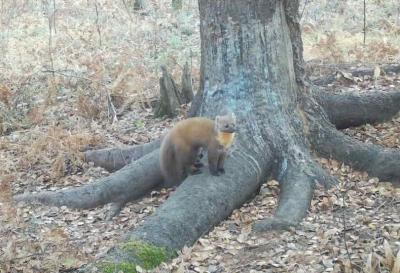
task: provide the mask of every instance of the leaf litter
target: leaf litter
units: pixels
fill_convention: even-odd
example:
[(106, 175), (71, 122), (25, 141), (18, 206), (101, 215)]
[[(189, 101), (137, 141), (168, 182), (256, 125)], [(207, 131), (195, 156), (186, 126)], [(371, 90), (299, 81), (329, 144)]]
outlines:
[[(22, 1), (14, 1), (12, 5), (5, 3), (4, 10), (13, 12), (2, 14), (2, 20), (13, 19), (14, 26), (21, 26), (14, 34), (11, 30), (1, 42), (7, 41), (9, 50), (1, 62), (3, 67), (0, 86), (0, 235), (0, 272), (66, 272), (94, 260), (108, 251), (126, 231), (136, 226), (159, 207), (169, 194), (170, 190), (155, 191), (151, 196), (127, 205), (113, 221), (106, 221), (108, 206), (87, 210), (16, 204), (11, 199), (12, 194), (79, 186), (110, 174), (106, 171), (82, 160), (80, 152), (87, 149), (131, 145), (145, 143), (157, 138), (177, 121), (153, 119), (150, 106), (157, 93), (158, 74), (157, 69), (160, 62), (165, 62), (170, 67), (175, 67), (190, 55), (193, 62), (193, 78), (197, 87), (199, 76), (199, 41), (196, 5), (188, 5), (184, 11), (185, 17), (165, 8), (165, 3), (151, 0), (151, 14), (141, 17), (138, 26), (127, 16), (127, 12), (112, 1), (99, 1), (101, 12), (113, 12), (119, 16), (102, 17), (103, 44), (114, 40), (120, 42), (103, 49), (98, 47), (91, 20), (82, 23), (82, 17), (92, 19), (93, 11), (84, 0), (60, 4), (56, 19), (58, 34), (66, 30), (68, 35), (54, 35), (53, 56), (66, 56), (70, 59), (55, 58), (55, 67), (66, 67), (68, 78), (59, 74), (51, 77), (40, 74), (48, 54), (47, 18), (42, 16), (43, 11), (36, 7), (33, 13), (17, 10), (21, 6), (30, 5)], [(391, 184), (368, 176), (334, 160), (320, 158), (319, 162), (332, 174), (341, 180), (337, 187), (327, 191), (318, 185), (307, 218), (296, 229), (255, 234), (251, 230), (251, 225), (257, 220), (272, 216), (279, 196), (278, 181), (267, 181), (253, 200), (233, 212), (231, 216), (201, 238), (192, 246), (183, 248), (178, 257), (168, 264), (163, 264), (152, 272), (383, 272), (400, 273), (400, 191)], [(382, 41), (377, 32), (369, 33), (375, 40), (364, 49), (359, 43), (360, 39), (348, 30), (319, 33), (315, 25), (320, 25), (317, 17), (310, 16), (303, 25), (306, 58), (340, 62), (345, 57), (358, 62), (368, 57), (372, 62), (398, 60), (397, 38)], [(400, 75), (379, 75), (376, 66), (373, 76), (354, 77), (340, 68), (342, 78), (327, 86), (327, 90), (333, 92), (364, 92), (399, 90)], [(385, 123), (346, 129), (345, 133), (364, 142), (369, 142), (392, 148), (400, 148), (400, 116)], [(111, 91), (111, 97), (121, 116), (118, 122), (109, 125), (104, 107), (106, 100), (102, 89), (109, 79), (114, 79), (107, 88)], [(319, 2), (313, 0), (306, 12), (317, 14)], [(391, 25), (388, 33), (398, 33), (398, 25)], [(342, 5), (360, 5), (358, 1), (347, 1)], [(335, 23), (343, 19), (339, 16), (329, 16)], [(128, 28), (106, 28), (121, 23)], [(319, 77), (322, 69), (317, 67), (314, 76)], [(326, 21), (323, 27), (331, 28), (333, 23)], [(172, 72), (176, 79), (179, 73), (175, 68)], [(126, 56), (132, 56), (126, 64)], [(23, 43), (18, 35), (25, 37)]]
[[(179, 256), (170, 263), (162, 265), (153, 272), (346, 272), (398, 272), (400, 241), (400, 190), (391, 184), (369, 176), (364, 172), (358, 172), (335, 160), (320, 158), (319, 162), (333, 175), (340, 179), (340, 185), (327, 191), (318, 186), (315, 192), (308, 215), (298, 228), (287, 231), (274, 231), (257, 235), (251, 231), (251, 225), (257, 220), (272, 216), (277, 204), (279, 190), (278, 181), (267, 181), (256, 198), (235, 211), (230, 217), (201, 238), (194, 246), (184, 248)], [(89, 183), (108, 174), (105, 170), (84, 162), (75, 162), (79, 167), (69, 173), (54, 176), (51, 166), (57, 155), (54, 151), (62, 151), (64, 146), (74, 147), (73, 142), (80, 146), (92, 143), (92, 134), (83, 131), (77, 132), (44, 127), (27, 132), (17, 131), (2, 138), (3, 149), (2, 154), (3, 166), (10, 174), (1, 177), (1, 196), (0, 256), (2, 261), (1, 272), (59, 272), (77, 267), (101, 256), (129, 229), (136, 226), (159, 206), (167, 197), (171, 190), (163, 190), (125, 207), (119, 216), (110, 221), (106, 220), (108, 206), (87, 210), (80, 210), (12, 203), (11, 193), (27, 191), (52, 190)], [(132, 130), (141, 143), (155, 138), (175, 121), (154, 120), (147, 111), (129, 114), (120, 121), (121, 125), (108, 131), (97, 125), (93, 128), (102, 139), (92, 144), (100, 148), (105, 143), (118, 143), (131, 115), (139, 116), (147, 130)], [(347, 134), (365, 142), (370, 142), (389, 147), (399, 148), (400, 118), (396, 117), (390, 121), (376, 125), (369, 125), (343, 130)], [(39, 158), (32, 158), (26, 149), (38, 149), (33, 154)], [(45, 148), (35, 143), (44, 139), (48, 144)], [(76, 152), (75, 148), (65, 149), (65, 153), (70, 155)], [(52, 146), (52, 138), (59, 142)]]

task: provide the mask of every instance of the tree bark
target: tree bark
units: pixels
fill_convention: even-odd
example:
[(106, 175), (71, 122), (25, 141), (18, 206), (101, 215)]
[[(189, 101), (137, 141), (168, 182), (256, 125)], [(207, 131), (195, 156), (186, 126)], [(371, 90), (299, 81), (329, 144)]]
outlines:
[(366, 94), (347, 93), (339, 94), (315, 90), (314, 94), (317, 101), (324, 109), (327, 114), (330, 121), (332, 123), (339, 129), (358, 126), (369, 123), (372, 124), (389, 120), (390, 119), (399, 112), (400, 98), (400, 91), (382, 92), (370, 92)]
[(15, 197), (15, 201), (38, 202), (49, 205), (58, 206), (66, 206), (74, 208), (86, 209), (95, 207), (110, 203), (115, 203), (109, 216), (114, 216), (125, 203), (135, 200), (145, 195), (162, 182), (158, 158), (158, 149), (144, 156), (133, 164), (129, 164), (112, 175), (98, 180), (97, 182), (76, 188), (66, 189), (56, 192), (43, 192), (35, 194), (22, 194)]
[[(201, 20), (202, 56), (202, 102), (198, 111), (200, 115), (212, 117), (221, 109), (228, 107), (237, 115), (239, 131), (234, 149), (226, 161), (226, 175), (215, 177), (205, 174), (188, 177), (159, 209), (141, 226), (129, 232), (124, 241), (137, 241), (169, 249), (179, 249), (186, 244), (190, 244), (251, 197), (268, 177), (277, 177), (281, 180), (282, 194), (275, 218), (264, 221), (255, 225), (271, 228), (284, 228), (297, 224), (303, 218), (310, 203), (315, 181), (328, 177), (312, 159), (307, 145), (304, 115), (298, 101), (305, 90), (302, 85), (301, 65), (295, 65), (291, 37), (297, 36), (290, 31), (298, 31), (298, 27), (290, 28), (287, 22), (286, 12), (292, 4), (283, 5), (281, 1), (220, 1), (204, 0), (199, 2)], [(136, 255), (127, 257), (124, 247), (120, 245), (110, 251), (105, 260), (119, 263), (124, 262), (138, 263)], [(302, 59), (298, 51), (295, 55), (298, 61)]]
[(173, 8), (173, 9), (178, 10), (182, 9), (182, 0), (172, 0), (171, 4)]
[(134, 0), (133, 8), (136, 12), (137, 11), (145, 9), (146, 5), (145, 0)]
[[(196, 96), (191, 113), (212, 118), (222, 110), (227, 108), (236, 114), (238, 126), (234, 144), (225, 164), (226, 174), (216, 177), (210, 175), (205, 168), (204, 174), (189, 176), (157, 211), (136, 228), (130, 230), (120, 244), (111, 249), (105, 257), (81, 270), (88, 272), (94, 267), (107, 271), (116, 272), (139, 265), (148, 269), (171, 257), (176, 250), (191, 244), (225, 218), (235, 209), (255, 195), (262, 184), (270, 177), (279, 180), (281, 192), (275, 217), (257, 222), (254, 226), (254, 231), (264, 231), (272, 229), (285, 229), (299, 224), (308, 210), (316, 181), (328, 187), (336, 183), (336, 179), (331, 177), (317, 164), (312, 155), (314, 150), (326, 157), (332, 156), (384, 179), (398, 180), (400, 176), (398, 169), (399, 151), (359, 143), (340, 133), (328, 119), (335, 121), (344, 126), (343, 118), (334, 107), (338, 101), (344, 101), (345, 108), (352, 104), (358, 109), (379, 108), (383, 110), (391, 99), (398, 99), (396, 93), (379, 100), (353, 98), (347, 101), (342, 96), (331, 100), (309, 89), (305, 83), (301, 36), (298, 18), (298, 0), (260, 0), (250, 1), (234, 0), (200, 0), (201, 66), (201, 89)], [(106, 202), (115, 202), (117, 210), (125, 202), (135, 199), (160, 183), (161, 178), (158, 160), (158, 155), (157, 144), (149, 144), (148, 150), (139, 152), (134, 161), (109, 177), (110, 182), (101, 182), (92, 189), (102, 192), (102, 185), (113, 185), (105, 187), (107, 191), (114, 190), (120, 182), (123, 186), (116, 192), (110, 194), (116, 197), (106, 198)], [(48, 202), (62, 197), (65, 192), (59, 196), (55, 193), (42, 198), (40, 194), (15, 197), (19, 200), (37, 200), (58, 205), (56, 201)], [(372, 120), (361, 115), (354, 115), (350, 117), (350, 123)], [(112, 151), (110, 157), (121, 166), (127, 162), (128, 154), (117, 160)], [(385, 119), (400, 109), (400, 105), (390, 104), (390, 112)], [(157, 256), (156, 262), (149, 266), (148, 259)], [(108, 168), (116, 169), (114, 162)], [(104, 204), (92, 201), (91, 205)], [(395, 158), (394, 163), (390, 162), (390, 158)], [(104, 160), (99, 160), (105, 166)]]
[(151, 152), (159, 148), (162, 139), (159, 139), (154, 141), (140, 145), (133, 146), (129, 146), (125, 148), (116, 148), (96, 150), (86, 151), (84, 154), (85, 161), (93, 162), (95, 166), (99, 166), (105, 169), (110, 172), (114, 172), (131, 163), (132, 162), (137, 160)]
[(192, 101), (194, 97), (192, 85), (192, 78), (190, 68), (188, 62), (186, 62), (183, 69), (181, 81), (182, 94), (184, 98), (184, 102), (186, 103), (190, 103)]
[(174, 81), (172, 77), (168, 72), (165, 66), (161, 66), (162, 73), (162, 77), (160, 79), (160, 100), (158, 105), (155, 111), (155, 116), (159, 117), (166, 116), (173, 117), (177, 116), (180, 106), (183, 102), (183, 99), (177, 86)]

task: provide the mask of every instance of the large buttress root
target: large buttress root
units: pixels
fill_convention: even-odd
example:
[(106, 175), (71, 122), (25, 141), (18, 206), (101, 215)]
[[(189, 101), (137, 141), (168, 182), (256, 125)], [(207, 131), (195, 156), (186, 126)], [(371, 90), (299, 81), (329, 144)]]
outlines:
[[(274, 155), (266, 147), (262, 161), (248, 160), (252, 155), (238, 147), (227, 160), (225, 167), (227, 172), (221, 176), (211, 176), (206, 168), (202, 174), (187, 177), (184, 181), (156, 211), (143, 222), (140, 226), (129, 231), (123, 241), (127, 243), (132, 242), (138, 242), (157, 247), (165, 248), (174, 251), (178, 250), (187, 245), (193, 244), (197, 239), (231, 214), (233, 210), (239, 207), (254, 196), (268, 172), (271, 172)], [(111, 249), (99, 262), (110, 261), (129, 262), (131, 258), (129, 251), (121, 247)]]
[(46, 192), (22, 194), (15, 196), (15, 201), (37, 202), (49, 205), (60, 206), (67, 206), (73, 208), (91, 208), (110, 203), (114, 203), (113, 211), (116, 211), (127, 202), (140, 198), (162, 182), (162, 179), (158, 160), (159, 154), (157, 150), (130, 164), (109, 176), (98, 180), (97, 182), (76, 188), (67, 189), (54, 192)]
[(85, 160), (89, 162), (93, 162), (95, 166), (104, 167), (108, 172), (113, 172), (118, 170), (132, 162), (152, 152), (160, 147), (161, 139), (159, 139), (152, 142), (125, 148), (117, 148), (105, 149), (86, 151), (84, 155)]
[(348, 136), (334, 128), (328, 124), (323, 125), (317, 124), (318, 129), (311, 135), (310, 140), (318, 153), (323, 156), (329, 158), (334, 158), (347, 164), (348, 164), (356, 169), (368, 172), (369, 175), (377, 177), (381, 180), (386, 181), (390, 181), (396, 183), (400, 183), (400, 149), (385, 148), (378, 145), (367, 143), (363, 143)]
[(378, 145), (367, 143), (363, 143), (350, 137), (339, 131), (329, 122), (327, 117), (319, 104), (317, 104), (311, 99), (305, 103), (305, 107), (309, 120), (309, 135), (308, 139), (317, 153), (324, 157), (337, 159), (359, 170), (368, 172), (369, 175), (377, 177), (382, 180), (400, 183), (400, 150), (382, 147)]
[(315, 98), (324, 109), (331, 123), (333, 123), (339, 130), (353, 126), (359, 126), (368, 123), (376, 123), (385, 121), (390, 119), (400, 111), (400, 91), (382, 92), (373, 92), (365, 94), (347, 93), (334, 93), (315, 90), (314, 95)]
[(276, 229), (287, 229), (291, 227), (297, 226), (306, 215), (313, 195), (315, 183), (319, 182), (327, 187), (332, 186), (337, 183), (336, 179), (325, 172), (318, 163), (314, 161), (308, 152), (298, 152), (292, 151), (292, 155), (288, 162), (284, 159), (281, 167), (282, 171), (278, 178), (280, 187), (279, 202), (274, 217), (259, 221), (253, 225), (253, 230), (258, 231), (258, 232)]

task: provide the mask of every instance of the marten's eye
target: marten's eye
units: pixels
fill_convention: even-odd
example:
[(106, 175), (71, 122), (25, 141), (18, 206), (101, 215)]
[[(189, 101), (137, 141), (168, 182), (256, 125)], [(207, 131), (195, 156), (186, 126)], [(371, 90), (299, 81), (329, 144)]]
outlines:
[(225, 128), (229, 128), (229, 125), (227, 124), (226, 123)]

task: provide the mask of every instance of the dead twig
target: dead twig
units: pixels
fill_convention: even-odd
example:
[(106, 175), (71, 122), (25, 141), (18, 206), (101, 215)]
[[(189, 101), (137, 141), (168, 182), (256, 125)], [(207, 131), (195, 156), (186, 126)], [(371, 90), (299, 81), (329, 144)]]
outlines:
[(363, 29), (363, 43), (365, 48), (366, 42), (366, 0), (364, 0), (363, 3), (363, 22), (364, 20), (363, 24), (364, 22)]
[(96, 80), (81, 76), (74, 75), (70, 74), (65, 74), (67, 73), (61, 72), (64, 70), (50, 70), (46, 69), (48, 70), (43, 70), (40, 72), (47, 73), (52, 73), (67, 77), (74, 78), (76, 78), (86, 80), (92, 82), (94, 82), (103, 86), (107, 87), (108, 86), (104, 83), (100, 81)]
[[(48, 43), (48, 47), (50, 63), (52, 71), (54, 70), (54, 64), (52, 48), (52, 43), (53, 37), (52, 32), (53, 26), (52, 17), (49, 13), (48, 19), (49, 35)], [(55, 73), (53, 72), (52, 75), (54, 81), (55, 75)]]
[(98, 4), (97, 0), (93, 3), (95, 4), (96, 18), (96, 26), (99, 37), (99, 44), (101, 48), (102, 45), (102, 38), (100, 26), (99, 21), (99, 13)]
[(125, 0), (122, 0), (122, 2), (124, 6), (125, 10), (128, 15), (129, 18), (132, 23), (133, 19), (128, 6)]
[(303, 17), (303, 15), (305, 11), (306, 7), (308, 4), (309, 0), (306, 0), (303, 7), (302, 11), (300, 15), (300, 19), (304, 18)]
[[(343, 227), (342, 234), (344, 245), (350, 268), (350, 272), (354, 273), (352, 260), (348, 246), (347, 237), (347, 231), (351, 230), (347, 228), (346, 216), (345, 212), (346, 204), (345, 198), (346, 200), (347, 189), (345, 183), (342, 188), (339, 189), (340, 193), (341, 193), (342, 201), (341, 215), (340, 216)], [(363, 272), (362, 268), (359, 267), (362, 271)]]
[(53, 12), (52, 17), (54, 33), (57, 33), (56, 28), (56, 0), (53, 0)]
[(112, 100), (108, 91), (105, 89), (106, 94), (107, 98), (108, 110), (108, 118), (111, 124), (115, 123), (114, 122), (114, 121), (118, 121), (117, 114), (114, 104), (113, 105)]

